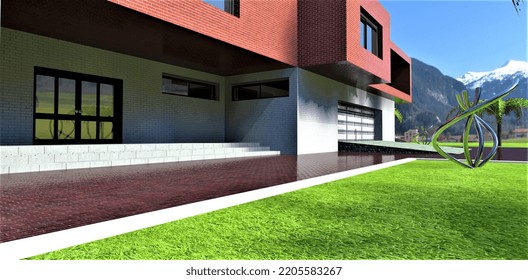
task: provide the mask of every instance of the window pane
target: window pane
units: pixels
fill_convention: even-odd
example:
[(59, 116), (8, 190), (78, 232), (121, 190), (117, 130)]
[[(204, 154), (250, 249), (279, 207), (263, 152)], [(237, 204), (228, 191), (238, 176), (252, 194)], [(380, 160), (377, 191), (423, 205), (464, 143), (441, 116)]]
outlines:
[(100, 135), (99, 139), (113, 139), (113, 123), (111, 122), (100, 122), (100, 128), (99, 126)]
[(100, 84), (100, 116), (105, 117), (113, 117), (114, 115), (114, 86), (112, 85), (104, 84)]
[(217, 8), (225, 11), (226, 9), (226, 1), (224, 0), (202, 0), (205, 2), (213, 6), (217, 7)]
[(54, 120), (48, 119), (36, 119), (35, 122), (35, 139), (53, 139), (54, 137)]
[(179, 95), (183, 95), (187, 96), (188, 94), (188, 82), (186, 81), (175, 79), (164, 77), (163, 78), (162, 87), (162, 91), (165, 93), (175, 94)]
[(372, 51), (372, 37), (373, 39), (372, 29), (371, 27), (367, 25), (366, 32), (367, 41), (366, 39), (367, 46), (366, 47), (371, 53)]
[(236, 88), (235, 93), (235, 100), (243, 100), (258, 99), (259, 97), (260, 86), (258, 85), (256, 86), (241, 86)]
[[(54, 77), (38, 75), (36, 77), (36, 90), (35, 103), (36, 113), (45, 113), (54, 114), (54, 89), (55, 83)], [(44, 139), (49, 139), (47, 138), (41, 138)]]
[(365, 37), (365, 32), (366, 32), (365, 28), (366, 26), (364, 21), (361, 21), (360, 24), (360, 43), (363, 48), (366, 48)]
[(58, 139), (75, 139), (75, 121), (73, 120), (58, 120)]
[(204, 83), (188, 81), (183, 79), (176, 78), (172, 77), (164, 76), (162, 78), (162, 91), (163, 93), (179, 95), (197, 98), (215, 100), (216, 98), (216, 89), (215, 85)]
[(201, 84), (189, 83), (189, 96), (192, 97), (208, 99), (214, 99), (214, 91), (215, 87), (211, 85), (205, 85)]
[(237, 86), (233, 87), (233, 100), (245, 100), (265, 98), (284, 97), (289, 95), (289, 80), (280, 80), (282, 81), (266, 82), (255, 85), (251, 85)]
[(382, 40), (381, 35), (382, 37), (381, 31), (382, 27), (375, 20), (375, 19), (367, 15), (362, 11), (360, 22), (360, 45), (367, 50), (382, 59), (382, 48), (381, 44)]
[(97, 135), (96, 128), (97, 122), (93, 121), (82, 121), (81, 124), (81, 139), (97, 139)]
[(82, 103), (81, 107), (82, 113), (81, 111), (82, 116), (96, 116), (97, 112), (96, 113), (97, 105), (97, 83), (84, 81), (82, 83), (82, 89), (81, 93), (82, 93), (81, 101)]
[(58, 112), (59, 114), (70, 115), (75, 115), (75, 80), (59, 78), (59, 98), (58, 105), (59, 103)]

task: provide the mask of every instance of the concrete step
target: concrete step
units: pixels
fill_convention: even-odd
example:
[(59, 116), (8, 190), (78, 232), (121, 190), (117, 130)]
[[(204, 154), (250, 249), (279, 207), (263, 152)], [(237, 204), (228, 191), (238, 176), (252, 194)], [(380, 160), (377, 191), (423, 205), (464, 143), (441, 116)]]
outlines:
[(58, 170), (68, 170), (72, 169), (147, 164), (196, 160), (220, 159), (242, 157), (281, 155), (276, 151), (270, 151), (270, 147), (261, 147), (259, 143), (184, 143), (180, 144), (134, 144), (68, 145), (26, 146), (0, 146), (0, 174), (4, 174)]

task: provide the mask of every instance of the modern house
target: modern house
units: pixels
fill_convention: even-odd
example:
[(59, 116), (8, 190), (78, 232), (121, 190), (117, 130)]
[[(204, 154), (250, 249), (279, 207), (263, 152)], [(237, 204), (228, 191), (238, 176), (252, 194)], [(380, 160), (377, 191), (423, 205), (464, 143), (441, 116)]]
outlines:
[(196, 0), (62, 0), (50, 1), (28, 0), (2, 0), (1, 5), (1, 65), (0, 142), (2, 146), (103, 144), (256, 142), (284, 154), (305, 154), (338, 151), (338, 140), (381, 140), (394, 141), (394, 103), (401, 101), (411, 102), (411, 59), (390, 40), (390, 16), (378, 1), (312, 0), (232, 0), (218, 1)]

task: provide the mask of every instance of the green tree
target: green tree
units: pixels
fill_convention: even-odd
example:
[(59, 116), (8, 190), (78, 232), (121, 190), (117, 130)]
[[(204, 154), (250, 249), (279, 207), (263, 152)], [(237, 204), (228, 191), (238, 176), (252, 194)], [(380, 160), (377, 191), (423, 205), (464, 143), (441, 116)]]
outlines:
[(399, 112), (399, 109), (395, 108), (394, 108), (394, 112), (395, 116), (401, 124), (403, 121), (403, 116), (400, 110)]
[[(518, 121), (523, 115), (523, 109), (528, 108), (528, 99), (522, 98), (511, 98), (506, 100), (502, 100), (502, 99), (479, 112), (478, 111), (478, 115), (486, 114), (495, 117), (497, 125), (496, 131), (498, 138), (498, 145), (502, 147), (502, 123), (503, 117), (513, 113)], [(459, 112), (463, 111), (459, 100), (459, 104), (450, 111), (446, 119), (449, 119), (453, 112), (456, 112), (456, 116)], [(469, 108), (475, 104), (469, 103), (468, 106)], [(467, 96), (467, 92), (465, 91), (461, 94)]]
[(528, 108), (528, 99), (522, 98), (509, 98), (511, 99), (503, 100), (501, 99), (497, 102), (484, 109), (484, 113), (495, 117), (497, 125), (498, 146), (502, 146), (502, 121), (504, 116), (514, 113), (517, 120), (521, 118), (523, 114), (523, 109)]

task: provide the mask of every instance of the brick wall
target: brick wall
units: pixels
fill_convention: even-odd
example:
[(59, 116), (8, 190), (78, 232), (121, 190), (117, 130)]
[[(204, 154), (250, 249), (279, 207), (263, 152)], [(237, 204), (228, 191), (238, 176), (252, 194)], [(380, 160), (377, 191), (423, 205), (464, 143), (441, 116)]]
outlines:
[(299, 49), (299, 65), (304, 66), (333, 63), (345, 60), (347, 45), (346, 41), (346, 32), (347, 28), (350, 24), (346, 22), (346, 2), (343, 0), (328, 0), (324, 1), (316, 0), (299, 1), (298, 8), (298, 31)]
[[(378, 1), (360, 0), (362, 1), (347, 1), (347, 13), (346, 17), (347, 25), (346, 36), (347, 40), (346, 43), (347, 47), (346, 56), (346, 60), (359, 67), (379, 77), (387, 82), (390, 82), (390, 49), (392, 45), (390, 38), (390, 16), (388, 13)], [(362, 8), (370, 14), (382, 26), (382, 40), (383, 54), (381, 59), (362, 47), (360, 43), (360, 9)]]
[(200, 0), (155, 0), (151, 1), (135, 0), (109, 0), (109, 1), (177, 25), (260, 54), (295, 66), (297, 62), (297, 1), (272, 0), (260, 1), (240, 1), (240, 17), (236, 17)]
[[(0, 137), (2, 145), (30, 145), (33, 140), (33, 84), (34, 66), (38, 66), (123, 80), (123, 143), (203, 142), (224, 142), (225, 135), (224, 77), (214, 75), (90, 47), (13, 30), (2, 27), (1, 54), (1, 93), (0, 114), (1, 124)], [(166, 73), (215, 83), (219, 85), (220, 100), (208, 100), (161, 94), (162, 73)]]

